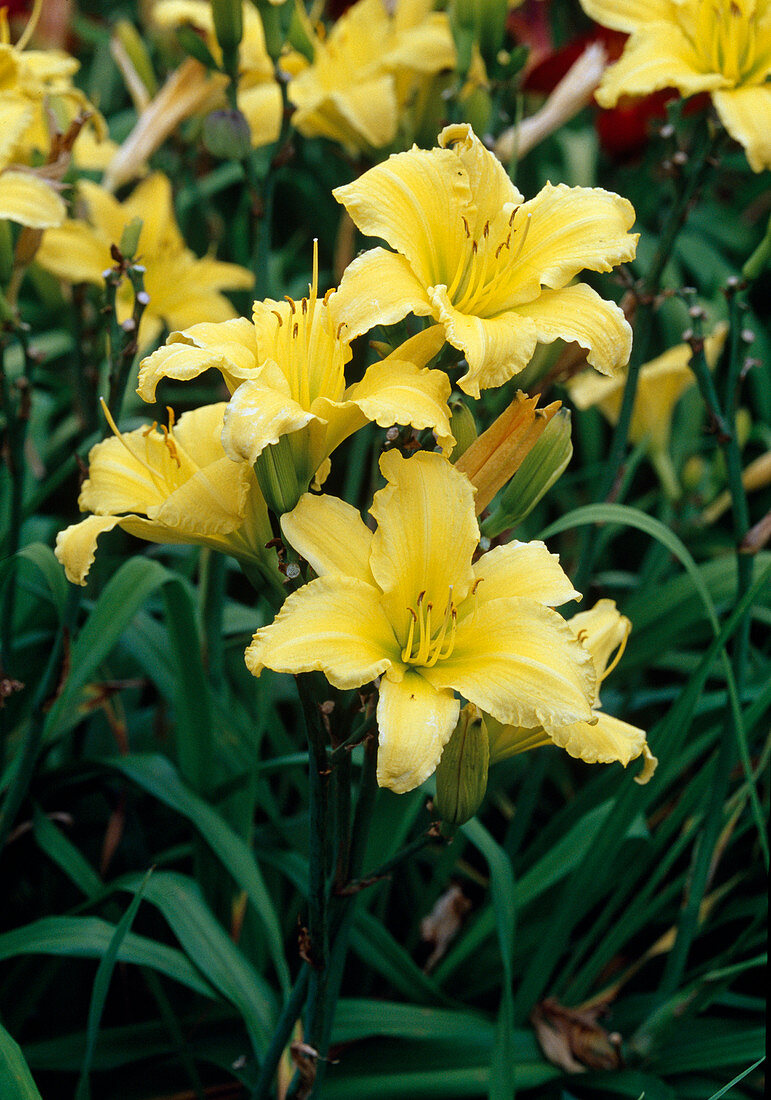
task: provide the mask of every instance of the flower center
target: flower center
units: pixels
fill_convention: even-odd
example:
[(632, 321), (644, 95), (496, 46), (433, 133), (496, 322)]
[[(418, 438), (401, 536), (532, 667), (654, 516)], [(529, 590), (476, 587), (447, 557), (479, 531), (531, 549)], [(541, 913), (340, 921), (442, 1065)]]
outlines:
[(432, 617), (434, 609), (432, 603), (425, 600), (425, 591), (420, 593), (416, 602), (416, 610), (409, 606), (410, 621), (408, 637), (401, 656), (404, 663), (431, 667), (441, 660), (450, 656), (454, 647), (457, 622), (457, 609), (452, 600), (452, 585), (450, 588), (447, 603), (440, 620), (439, 615)]
[(705, 71), (719, 73), (735, 84), (745, 83), (752, 78), (757, 59), (758, 18), (753, 0), (694, 0), (690, 10), (675, 9), (683, 30), (691, 41)]
[(520, 220), (520, 224), (515, 224), (520, 208), (516, 207), (511, 213), (500, 239), (492, 240), (489, 221), (485, 221), (479, 240), (473, 237), (466, 216), (461, 216), (464, 235), (469, 243), (465, 264), (459, 266), (448, 288), (448, 298), (460, 312), (482, 316), (491, 299), (500, 301), (500, 274), (502, 265), (510, 266), (518, 259), (526, 240), (530, 223), (530, 214)]
[(344, 346), (340, 338), (345, 325), (342, 321), (334, 331), (328, 308), (329, 299), (334, 291), (329, 290), (320, 304), (317, 297), (318, 261), (317, 241), (314, 241), (313, 276), (308, 295), (298, 302), (287, 296), (288, 314), (285, 308), (271, 310), (277, 321), (275, 357), (289, 384), (293, 399), (309, 412), (317, 396), (339, 401), (345, 388), (344, 367)]

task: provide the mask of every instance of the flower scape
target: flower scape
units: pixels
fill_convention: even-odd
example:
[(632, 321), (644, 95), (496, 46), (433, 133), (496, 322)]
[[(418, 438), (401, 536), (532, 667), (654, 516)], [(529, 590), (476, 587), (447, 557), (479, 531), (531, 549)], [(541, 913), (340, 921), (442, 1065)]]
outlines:
[[(0, 10), (0, 869), (4, 877), (0, 970), (0, 1077), (9, 1099), (242, 1095), (257, 1100), (420, 1097), (738, 1096), (761, 1100), (769, 681), (769, 372), (771, 17), (768, 0), (133, 0), (119, 6), (16, 0)], [(634, 114), (635, 140), (602, 145), (595, 120)]]

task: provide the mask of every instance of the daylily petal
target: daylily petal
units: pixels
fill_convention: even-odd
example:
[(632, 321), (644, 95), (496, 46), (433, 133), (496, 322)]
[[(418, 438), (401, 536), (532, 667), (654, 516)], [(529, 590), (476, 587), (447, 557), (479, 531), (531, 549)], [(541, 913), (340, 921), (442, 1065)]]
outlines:
[(621, 309), (614, 303), (604, 300), (588, 285), (579, 283), (556, 290), (544, 290), (535, 301), (517, 307), (516, 312), (523, 317), (531, 318), (535, 324), (539, 343), (550, 343), (557, 339), (575, 341), (588, 350), (587, 361), (602, 374), (615, 374), (625, 366), (631, 353), (632, 330)]
[(30, 173), (9, 169), (0, 173), (0, 219), (6, 219), (32, 228), (43, 229), (59, 225), (66, 216), (66, 207), (61, 197), (48, 183)]
[(631, 621), (619, 612), (614, 601), (609, 599), (601, 599), (592, 608), (572, 616), (568, 624), (592, 656), (596, 672), (598, 687), (606, 675), (606, 670), (614, 653), (625, 643), (631, 629)]
[[(117, 221), (126, 224), (136, 217), (142, 219), (142, 228), (139, 240), (138, 253), (157, 252), (168, 250), (180, 250), (184, 248), (184, 241), (174, 219), (174, 215), (171, 182), (168, 177), (156, 171), (140, 182), (123, 204), (117, 204)], [(104, 191), (94, 185), (88, 189), (87, 196), (92, 219), (98, 225), (101, 219), (94, 212), (97, 201), (102, 208), (105, 203)]]
[(354, 260), (346, 269), (338, 290), (330, 301), (336, 319), (346, 323), (346, 336), (352, 339), (368, 331), (377, 324), (391, 325), (411, 313), (422, 317), (431, 314), (432, 306), (425, 289), (404, 256), (376, 247)]
[(420, 369), (413, 363), (390, 358), (369, 367), (361, 382), (348, 388), (345, 398), (360, 408), (367, 420), (386, 428), (396, 424), (408, 424), (417, 430), (432, 429), (444, 453), (449, 454), (455, 442), (451, 431), (447, 403), (451, 390), (447, 376), (443, 371)]
[(498, 216), (505, 205), (518, 206), (523, 202), (523, 196), (514, 185), (504, 167), (487, 149), (468, 124), (454, 124), (444, 128), (438, 137), (438, 145), (443, 148), (451, 148), (456, 155), (467, 175), (474, 204), (469, 219), (469, 227), (472, 239), (479, 239), (483, 235), (485, 223), (492, 223)]
[(226, 453), (233, 459), (246, 461), (251, 465), (267, 446), (278, 443), (280, 436), (298, 431), (317, 418), (314, 414), (305, 410), (284, 391), (273, 387), (261, 377), (245, 381), (235, 391), (227, 407), (225, 415), (222, 440)]
[(398, 683), (382, 677), (377, 712), (379, 739), (377, 763), (377, 781), (380, 786), (389, 788), (397, 793), (404, 793), (415, 788), (433, 773), (458, 720), (460, 704), (451, 691), (437, 690), (417, 672), (408, 669)]
[(169, 377), (179, 381), (187, 381), (212, 368), (221, 371), (232, 392), (240, 382), (257, 371), (256, 348), (253, 325), (243, 317), (221, 322), (197, 324), (182, 332), (173, 332), (165, 345), (144, 359), (140, 365), (137, 392), (142, 399), (150, 403), (154, 402), (156, 387), (162, 378)]
[(165, 499), (159, 507), (148, 515), (149, 519), (194, 538), (198, 535), (229, 534), (238, 528), (243, 521), (252, 470), (244, 463), (237, 463), (225, 456), (196, 472)]
[(537, 342), (537, 330), (534, 321), (516, 311), (509, 311), (492, 318), (485, 318), (461, 313), (453, 307), (447, 296), (446, 287), (435, 287), (430, 292), (439, 321), (444, 327), (448, 342), (463, 351), (470, 367), (457, 384), (470, 396), (479, 398), (481, 388), (500, 386), (521, 371), (531, 361)]
[(645, 731), (597, 710), (594, 714), (598, 721), (594, 724), (579, 722), (548, 730), (552, 741), (567, 751), (570, 755), (587, 763), (609, 763), (618, 761), (624, 766), (642, 754), (646, 743)]
[(281, 516), (281, 527), (289, 543), (304, 557), (319, 576), (336, 573), (373, 584), (369, 561), (372, 539), (372, 533), (364, 523), (358, 511), (349, 504), (336, 497), (314, 495), (307, 492), (292, 511)]
[(647, 95), (663, 88), (674, 87), (686, 96), (723, 87), (728, 83), (722, 75), (703, 71), (693, 46), (675, 22), (672, 20), (646, 24), (644, 33), (636, 32), (627, 44), (620, 60), (608, 68), (595, 95), (597, 102), (603, 107), (613, 107), (622, 95)]
[(665, 20), (671, 17), (671, 0), (581, 0), (581, 5), (589, 17), (601, 25), (624, 32), (631, 33), (641, 25), (645, 25), (654, 20)]
[(115, 526), (121, 523), (121, 517), (111, 516), (94, 516), (87, 517), (78, 523), (70, 526), (57, 534), (55, 550), (56, 557), (64, 567), (67, 578), (72, 584), (85, 585), (87, 575), (94, 561), (98, 536), (104, 532), (112, 530)]
[(252, 145), (255, 148), (277, 141), (280, 133), (283, 108), (280, 86), (273, 80), (248, 87), (239, 87), (238, 105), (249, 125)]
[(574, 589), (559, 563), (559, 556), (549, 552), (544, 543), (539, 541), (525, 542), (513, 541), (505, 545), (494, 548), (482, 556), (474, 566), (475, 579), (480, 583), (475, 590), (479, 604), (500, 598), (519, 597), (531, 599), (547, 606), (555, 607), (572, 600), (581, 598), (580, 594)]
[(451, 594), (456, 605), (464, 598), (473, 579), (471, 557), (480, 537), (474, 516), (473, 489), (468, 479), (437, 453), (418, 452), (406, 460), (396, 451), (388, 451), (380, 458), (380, 469), (387, 482), (386, 487), (375, 494), (371, 512), (378, 524), (372, 543), (370, 567), (396, 622), (408, 617), (408, 608), (413, 607), (421, 592), (425, 593), (425, 604), (444, 609)]
[(59, 278), (73, 283), (82, 282), (101, 284), (103, 272), (109, 259), (102, 244), (96, 239), (92, 231), (82, 222), (73, 221), (64, 224), (45, 233), (35, 256), (36, 261)]
[[(469, 208), (474, 209), (468, 174), (463, 169), (456, 154), (449, 149), (426, 151), (414, 147), (411, 151), (391, 155), (387, 161), (374, 167), (358, 180), (333, 190), (334, 197), (345, 206), (356, 225), (366, 234), (381, 238), (406, 257), (423, 287), (439, 285), (457, 268), (465, 241), (462, 230), (462, 216)], [(448, 227), (449, 232), (437, 232), (436, 227)]]
[(387, 670), (398, 657), (398, 647), (390, 625), (382, 610), (380, 592), (362, 581), (336, 576), (318, 578), (289, 596), (273, 623), (257, 631), (245, 654), (247, 667), (257, 677), (265, 667), (281, 672), (298, 673), (317, 670), (322, 672), (333, 685), (343, 690), (361, 686)]
[(453, 653), (432, 667), (422, 669), (422, 674), (438, 688), (452, 688), (503, 723), (527, 727), (544, 726), (550, 733), (553, 726), (579, 720), (590, 721), (595, 678), (591, 657), (557, 613), (529, 599), (509, 598), (479, 603), (477, 610), (459, 621)]
[(713, 93), (713, 101), (721, 120), (729, 134), (744, 146), (749, 164), (755, 173), (771, 167), (771, 86), (765, 84), (721, 90)]
[(635, 220), (635, 211), (628, 200), (601, 188), (572, 187), (562, 184), (555, 186), (548, 183), (535, 197), (522, 205), (517, 212), (514, 227), (520, 235), (519, 252), (514, 242), (511, 275), (501, 296), (509, 306), (533, 300), (542, 285), (551, 289), (565, 287), (582, 269), (608, 273), (615, 265), (634, 259), (639, 235), (628, 232)]

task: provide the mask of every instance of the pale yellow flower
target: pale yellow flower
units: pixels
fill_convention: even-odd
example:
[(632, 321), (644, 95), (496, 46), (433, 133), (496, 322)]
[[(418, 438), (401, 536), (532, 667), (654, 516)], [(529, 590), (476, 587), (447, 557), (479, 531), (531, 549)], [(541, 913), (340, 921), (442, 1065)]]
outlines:
[[(668, 492), (675, 498), (679, 495), (679, 486), (669, 458), (669, 447), (674, 410), (682, 394), (697, 381), (689, 364), (694, 352), (689, 344), (683, 343), (669, 349), (640, 368), (628, 437), (633, 444), (644, 442)], [(611, 425), (617, 422), (622, 403), (626, 381), (626, 372), (614, 378), (602, 378), (591, 372), (585, 372), (566, 383), (569, 393), (576, 407), (581, 410), (596, 405)], [(728, 327), (721, 323), (705, 341), (705, 358), (710, 369), (714, 368), (725, 341)]]
[(674, 87), (685, 97), (708, 91), (727, 132), (745, 147), (750, 166), (757, 172), (771, 165), (771, 0), (580, 0), (585, 11), (600, 24), (631, 34), (621, 59), (608, 69), (595, 96), (602, 107), (613, 107), (622, 95), (641, 96), (663, 88)]
[(55, 551), (71, 583), (84, 584), (95, 555), (98, 536), (118, 526), (134, 536), (156, 543), (204, 545), (230, 555), (246, 565), (270, 573), (270, 557), (264, 546), (272, 537), (267, 511), (251, 467), (235, 462), (225, 455), (220, 439), (225, 405), (219, 403), (184, 413), (176, 425), (169, 409), (170, 428), (150, 426), (121, 434), (111, 420), (115, 435), (96, 445), (89, 454), (89, 475), (80, 492), (79, 509), (93, 514), (58, 534)]
[(2, 111), (2, 126), (0, 130), (0, 219), (6, 219), (32, 228), (41, 229), (59, 225), (66, 218), (66, 208), (63, 200), (51, 183), (36, 175), (22, 165), (15, 165), (12, 159), (29, 121), (30, 113), (26, 104), (20, 99), (6, 101), (0, 100)]
[(446, 13), (433, 12), (434, 0), (398, 0), (390, 5), (381, 0), (359, 0), (341, 16), (322, 40), (307, 23), (307, 33), (313, 45), (313, 63), (304, 67), (296, 56), (290, 62), (295, 74), (288, 87), (288, 98), (295, 107), (292, 124), (307, 137), (326, 137), (343, 145), (351, 154), (370, 153), (392, 144), (409, 105), (425, 78), (455, 65), (455, 49)]
[(591, 657), (596, 676), (592, 697), (592, 716), (590, 721), (582, 720), (557, 728), (531, 728), (502, 724), (496, 717), (484, 716), (490, 742), (490, 764), (541, 745), (555, 744), (565, 749), (570, 755), (587, 763), (604, 763), (619, 762), (625, 767), (633, 760), (643, 756), (643, 768), (636, 781), (645, 784), (654, 773), (657, 761), (650, 750), (643, 730), (601, 711), (600, 686), (620, 661), (631, 626), (630, 620), (618, 612), (614, 600), (602, 599), (591, 610), (574, 615), (567, 624)]
[[(255, 5), (248, 0), (243, 1), (243, 35), (239, 48), (238, 106), (249, 124), (252, 144), (254, 148), (277, 141), (280, 132), (283, 110), (281, 91), (275, 77), (273, 64), (267, 52), (262, 21)], [(152, 18), (160, 26), (173, 27), (187, 22), (204, 32), (207, 44), (216, 60), (221, 61), (221, 53), (216, 38), (211, 4), (206, 0), (161, 0), (152, 9)], [(220, 89), (222, 104), (225, 99)]]
[(94, 126), (101, 137), (106, 135), (106, 124), (82, 91), (73, 84), (72, 78), (80, 66), (78, 61), (62, 50), (34, 50), (26, 49), (42, 5), (37, 4), (28, 26), (16, 44), (11, 43), (6, 9), (0, 7), (0, 114), (4, 125), (8, 112), (16, 112), (19, 105), (24, 107), (24, 125), (17, 139), (17, 151), (25, 161), (33, 151), (47, 153), (50, 146), (50, 132), (48, 112), (52, 114), (60, 130), (64, 132), (79, 112), (89, 113)]
[(141, 363), (138, 392), (145, 401), (153, 401), (160, 377), (188, 380), (212, 367), (221, 372), (232, 395), (226, 415), (223, 442), (229, 455), (253, 464), (264, 455), (257, 472), (265, 475), (267, 462), (289, 460), (296, 482), (281, 510), (292, 508), (313, 479), (322, 484), (329, 469), (329, 455), (345, 439), (369, 421), (384, 427), (405, 423), (419, 429), (432, 428), (445, 452), (453, 446), (447, 403), (451, 388), (443, 371), (422, 369), (440, 346), (432, 333), (423, 333), (368, 369), (360, 382), (346, 386), (344, 369), (351, 357), (348, 333), (332, 316), (333, 292), (318, 300), (316, 268), (308, 297), (296, 302), (292, 300), (255, 302), (252, 323), (244, 318), (218, 325), (196, 325), (186, 331), (173, 333), (165, 345)]
[[(143, 280), (150, 299), (141, 323), (141, 344), (148, 344), (166, 327), (171, 329), (184, 327), (200, 320), (221, 321), (235, 316), (235, 311), (227, 298), (221, 293), (223, 289), (249, 289), (255, 279), (245, 268), (209, 257), (199, 258), (186, 246), (175, 222), (170, 181), (163, 174), (155, 173), (140, 183), (123, 203), (96, 184), (82, 179), (78, 185), (78, 193), (88, 210), (88, 220), (73, 218), (59, 228), (46, 232), (36, 258), (37, 262), (57, 276), (72, 283), (85, 282), (103, 286), (103, 272), (114, 264), (109, 251), (111, 244), (119, 244), (124, 228), (136, 217), (143, 222), (137, 252), (138, 261), (147, 269)], [(118, 292), (118, 317), (121, 322), (132, 314), (133, 294), (129, 281), (125, 279)]]
[(336, 309), (355, 336), (378, 324), (392, 324), (410, 313), (429, 317), (442, 327), (448, 342), (464, 352), (469, 368), (458, 384), (475, 398), (483, 388), (501, 385), (528, 365), (538, 342), (573, 339), (588, 350), (588, 362), (603, 373), (614, 374), (628, 361), (632, 331), (618, 306), (603, 299), (585, 283), (570, 283), (581, 270), (605, 271), (635, 256), (637, 236), (627, 233), (636, 215), (629, 201), (602, 189), (547, 185), (534, 199), (525, 202), (494, 155), (485, 148), (468, 125), (452, 125), (439, 134), (439, 148), (398, 153), (334, 193), (363, 232), (385, 239), (396, 251), (374, 248), (352, 262), (342, 279)]
[(391, 450), (382, 456), (379, 465), (388, 485), (375, 495), (371, 513), (378, 525), (374, 535), (353, 507), (336, 498), (307, 494), (281, 522), (285, 537), (308, 561), (319, 577), (292, 594), (273, 623), (257, 631), (246, 653), (247, 666), (257, 676), (265, 668), (294, 674), (318, 669), (339, 689), (355, 688), (381, 676), (377, 712), (379, 743), (377, 774), (379, 784), (400, 793), (414, 788), (433, 772), (458, 719), (460, 704), (455, 691), (505, 722), (557, 728), (573, 721), (590, 720), (595, 676), (591, 657), (553, 607), (577, 595), (555, 558), (542, 543), (513, 543), (496, 548), (472, 563), (479, 539), (470, 481), (437, 452), (418, 452), (408, 459)]

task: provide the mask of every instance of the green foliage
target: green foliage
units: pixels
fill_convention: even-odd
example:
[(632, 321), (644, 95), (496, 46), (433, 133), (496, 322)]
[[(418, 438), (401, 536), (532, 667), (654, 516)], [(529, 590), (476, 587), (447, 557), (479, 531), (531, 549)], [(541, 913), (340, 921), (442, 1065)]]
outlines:
[[(402, 796), (373, 786), (370, 699), (309, 684), (336, 736), (329, 776), (309, 766), (301, 700), (288, 676), (250, 677), (242, 658), (252, 632), (273, 618), (276, 596), (212, 549), (141, 544), (119, 529), (103, 535), (85, 588), (69, 585), (52, 550), (57, 532), (76, 520), (80, 471), (104, 430), (96, 399), (110, 384), (103, 297), (96, 287), (67, 288), (32, 265), (1, 328), (3, 445), (0, 586), (0, 1097), (15, 1100), (68, 1096), (130, 1100), (237, 1087), (247, 1097), (276, 1096), (272, 1070), (299, 1032), (308, 981), (320, 1036), (332, 1044), (320, 1094), (325, 1098), (610, 1098), (758, 1100), (763, 1088), (768, 782), (770, 552), (746, 536), (769, 510), (769, 485), (751, 491), (741, 527), (741, 471), (771, 447), (771, 344), (768, 333), (767, 178), (750, 172), (737, 146), (696, 181), (678, 171), (677, 150), (696, 162), (699, 122), (675, 105), (668, 109), (673, 132), (651, 132), (629, 159), (599, 145), (590, 106), (517, 164), (517, 186), (529, 196), (547, 180), (604, 186), (632, 199), (642, 235), (637, 259), (623, 275), (592, 278), (604, 296), (617, 298), (661, 263), (655, 287), (639, 301), (634, 340), (650, 359), (681, 340), (684, 329), (730, 321), (727, 349), (714, 373), (715, 408), (694, 385), (675, 408), (671, 462), (682, 493), (675, 501), (663, 491), (643, 443), (609, 462), (615, 433), (595, 409), (571, 411), (573, 460), (547, 494), (518, 511), (514, 538), (544, 538), (586, 595), (583, 607), (610, 597), (633, 622), (629, 645), (602, 696), (605, 710), (647, 730), (659, 770), (645, 787), (634, 782), (640, 763), (588, 766), (546, 746), (493, 766), (479, 815), (449, 835), (432, 826), (431, 784)], [(304, 294), (310, 276), (311, 240), (318, 238), (322, 294), (364, 242), (350, 233), (330, 192), (362, 168), (329, 142), (294, 133), (287, 114), (277, 143), (218, 163), (204, 149), (201, 118), (187, 118), (149, 160), (172, 177), (181, 234), (196, 253), (246, 265), (255, 273), (257, 298)], [(112, 62), (104, 6), (83, 2), (73, 27), (84, 62), (78, 80), (107, 117), (114, 140), (128, 136), (138, 111)], [(136, 5), (115, 8), (140, 27), (121, 33), (141, 50), (143, 83), (153, 91), (186, 55), (219, 68), (203, 37), (188, 26), (167, 34), (141, 25)], [(326, 489), (365, 511), (378, 484), (377, 456), (393, 436), (371, 424), (336, 451)], [(572, 1073), (539, 1043), (532, 1011), (546, 1000), (595, 1016), (587, 1073)], [(488, 89), (496, 135), (508, 110), (534, 111), (541, 101), (522, 84), (520, 49), (512, 39), (510, 64), (498, 57)], [(569, 348), (544, 344), (516, 384), (568, 400)], [(212, 372), (184, 385), (164, 381), (158, 395), (179, 413), (224, 395)], [(307, 936), (319, 880), (328, 892), (329, 969), (309, 966)], [(154, 417), (133, 394), (139, 359), (127, 344), (130, 375), (117, 403), (127, 429)], [(554, 41), (571, 39), (585, 26), (573, 3), (554, 0)], [(509, 403), (512, 383), (473, 406), (480, 431)], [(331, 846), (309, 844), (309, 819), (327, 797)], [(462, 88), (448, 85), (436, 98), (448, 121), (464, 118)], [(350, 378), (361, 377), (371, 355), (363, 340), (355, 345)], [(373, 336), (394, 345), (415, 330), (413, 320)], [(234, 26), (226, 68), (236, 76), (242, 29)], [(667, 215), (680, 204), (684, 221), (667, 246)], [(308, 57), (313, 48), (296, 11), (292, 32)], [(712, 521), (705, 511), (725, 491), (732, 506)], [(247, 316), (252, 294), (240, 290), (231, 300)], [(433, 445), (407, 431), (396, 444)], [(292, 12), (272, 16), (272, 40)], [(507, 539), (495, 515), (484, 531)], [(737, 291), (741, 269), (754, 281)]]

